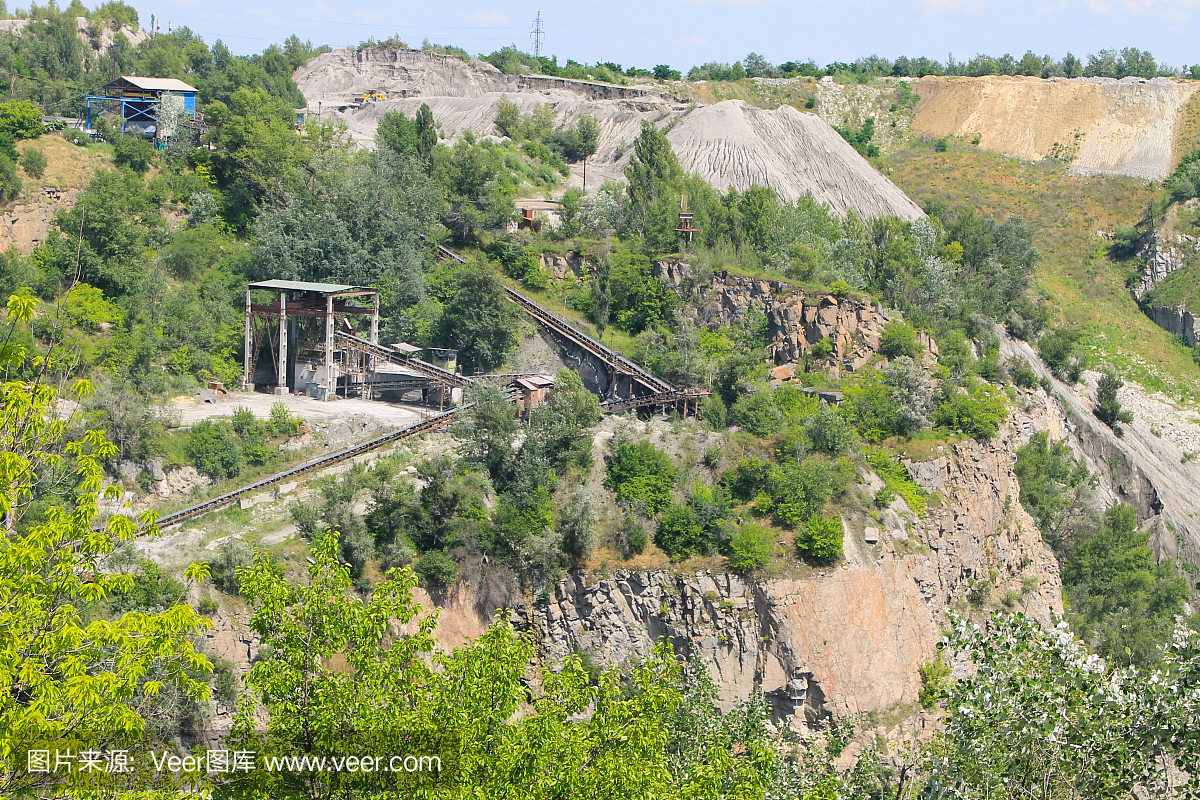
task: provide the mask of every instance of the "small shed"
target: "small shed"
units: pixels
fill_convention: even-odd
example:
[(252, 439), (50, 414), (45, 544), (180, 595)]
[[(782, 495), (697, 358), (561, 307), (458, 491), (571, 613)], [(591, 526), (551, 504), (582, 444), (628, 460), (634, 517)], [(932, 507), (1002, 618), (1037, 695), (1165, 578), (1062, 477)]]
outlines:
[(438, 348), (429, 348), (430, 358), (430, 362), (436, 366), (451, 372), (456, 372), (457, 368), (457, 350)]
[(513, 203), (521, 215), (517, 223), (517, 229), (529, 229), (535, 232), (540, 231), (543, 219), (552, 228), (558, 227), (560, 221), (561, 203), (554, 201), (535, 199), (517, 199)]
[(520, 407), (521, 416), (527, 417), (530, 412), (541, 404), (554, 386), (554, 379), (547, 375), (529, 375), (515, 380), (514, 384), (521, 394)]

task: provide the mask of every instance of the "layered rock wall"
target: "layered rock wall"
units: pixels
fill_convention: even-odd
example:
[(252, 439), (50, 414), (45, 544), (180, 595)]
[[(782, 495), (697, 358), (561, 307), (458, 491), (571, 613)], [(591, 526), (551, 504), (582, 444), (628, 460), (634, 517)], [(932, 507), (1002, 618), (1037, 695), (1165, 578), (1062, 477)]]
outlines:
[(937, 499), (925, 517), (903, 523), (891, 512), (892, 530), (846, 529), (844, 565), (795, 577), (764, 580), (721, 573), (616, 572), (597, 578), (573, 572), (555, 587), (546, 606), (533, 615), (513, 614), (518, 623), (530, 627), (544, 659), (552, 662), (582, 652), (599, 664), (621, 664), (642, 658), (661, 637), (670, 637), (679, 653), (697, 655), (711, 663), (723, 707), (761, 692), (773, 706), (777, 723), (797, 725), (829, 716), (862, 715), (915, 704), (921, 687), (917, 666), (934, 658), (949, 607), (969, 608), (967, 597), (1001, 598), (1044, 622), (1063, 609), (1057, 563), (1019, 503), (1011, 450), (999, 442), (953, 444), (917, 472)]
[[(764, 313), (768, 322), (768, 348), (777, 365), (804, 360), (818, 342), (827, 339), (834, 348), (826, 366), (832, 378), (859, 369), (877, 354), (883, 329), (892, 318), (881, 306), (859, 298), (805, 293), (783, 282), (720, 272), (705, 276), (696, 274), (687, 263), (655, 262), (654, 271), (669, 287), (693, 301), (700, 310), (700, 321), (713, 328), (743, 322), (751, 312)], [(937, 355), (936, 344), (925, 336), (922, 341), (930, 353)]]

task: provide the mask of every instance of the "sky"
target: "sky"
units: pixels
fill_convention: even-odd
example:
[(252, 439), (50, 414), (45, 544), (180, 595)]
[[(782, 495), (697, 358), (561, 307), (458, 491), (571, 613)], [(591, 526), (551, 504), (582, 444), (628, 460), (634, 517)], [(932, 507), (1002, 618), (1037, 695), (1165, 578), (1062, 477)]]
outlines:
[(1027, 50), (1060, 58), (1069, 51), (1082, 59), (1102, 49), (1132, 47), (1150, 51), (1162, 63), (1178, 66), (1200, 63), (1200, 0), (802, 0), (587, 0), (417, 3), (380, 0), (169, 0), (150, 3), (134, 0), (143, 28), (149, 29), (152, 15), (161, 30), (186, 25), (210, 43), (220, 38), (235, 54), (255, 53), (293, 33), (316, 44), (352, 47), (372, 36), (379, 40), (397, 33), (413, 48), (424, 40), (460, 46), (473, 54), (489, 53), (509, 43), (532, 53), (531, 29), (539, 12), (544, 30), (542, 53), (589, 63), (604, 61), (646, 68), (665, 63), (682, 70), (709, 61), (734, 62), (755, 51), (773, 63), (813, 59), (821, 65), (876, 54), (892, 58), (902, 55), (964, 60), (978, 53), (1023, 55)]

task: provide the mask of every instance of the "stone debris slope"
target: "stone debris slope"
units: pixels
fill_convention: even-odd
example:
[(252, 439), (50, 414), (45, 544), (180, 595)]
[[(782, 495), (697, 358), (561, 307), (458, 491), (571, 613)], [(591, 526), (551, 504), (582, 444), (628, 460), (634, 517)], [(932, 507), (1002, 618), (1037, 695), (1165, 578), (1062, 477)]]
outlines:
[[(600, 126), (599, 149), (588, 165), (589, 184), (594, 186), (606, 179), (621, 180), (644, 119), (670, 129), (668, 135), (685, 170), (697, 172), (717, 188), (745, 190), (754, 184), (771, 186), (783, 199), (794, 200), (809, 192), (842, 215), (853, 207), (863, 218), (892, 214), (911, 220), (923, 216), (919, 208), (857, 153), (821, 118), (785, 107), (768, 112), (734, 100), (698, 107), (657, 91), (535, 75), (505, 75), (490, 65), (422, 51), (368, 48), (359, 51), (339, 50), (318, 56), (294, 75), (311, 111), (345, 122), (358, 145), (372, 148), (379, 119), (392, 110), (412, 116), (423, 102), (429, 105), (446, 139), (470, 129), (476, 136), (494, 135), (494, 105), (503, 95), (527, 114), (540, 102), (553, 106), (556, 126), (568, 126), (587, 113), (596, 117)], [(363, 93), (384, 93), (385, 101), (361, 103)], [(573, 183), (581, 181), (582, 165), (572, 165)]]
[(979, 78), (928, 78), (912, 81), (913, 91), (921, 97), (913, 124), (914, 131), (933, 136), (960, 136), (970, 140), (978, 134), (981, 147), (1019, 158), (1035, 160), (1051, 157), (1070, 162), (1070, 171), (1080, 174), (1109, 174), (1161, 180), (1170, 173), (1175, 156), (1173, 144), (1183, 109), (1200, 85), (1194, 82), (1179, 82), (1164, 78), (1151, 79), (1125, 78), (1042, 79), (1029, 77), (992, 76)]
[(695, 110), (667, 134), (684, 168), (702, 174), (711, 184), (723, 190), (732, 187), (740, 190), (754, 184), (772, 187), (784, 200), (795, 200), (809, 190), (841, 216), (853, 208), (866, 218), (892, 214), (911, 221), (925, 215), (902, 191), (867, 163), (829, 124), (813, 114), (806, 114), (786, 105), (770, 111), (753, 107), (740, 100), (729, 100)]

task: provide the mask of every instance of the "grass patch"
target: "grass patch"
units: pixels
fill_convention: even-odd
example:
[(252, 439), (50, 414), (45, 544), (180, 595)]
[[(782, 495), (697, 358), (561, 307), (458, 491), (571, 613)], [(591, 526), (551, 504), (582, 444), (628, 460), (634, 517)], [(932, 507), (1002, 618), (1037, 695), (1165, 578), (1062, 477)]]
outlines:
[(876, 450), (867, 452), (866, 459), (868, 464), (893, 492), (903, 498), (911, 510), (919, 517), (923, 515), (927, 506), (927, 498), (925, 493), (911, 478), (906, 468), (898, 461), (893, 459), (888, 453)]
[(1136, 223), (1148, 203), (1158, 197), (1158, 184), (1130, 178), (1072, 175), (1061, 164), (1022, 161), (993, 153), (953, 148), (941, 153), (914, 147), (894, 154), (891, 179), (921, 206), (940, 200), (954, 210), (969, 207), (1001, 220), (1014, 213), (1024, 217), (1032, 229), (1034, 243), (1042, 257), (1034, 281), (1057, 308), (1057, 324), (1082, 324), (1086, 334), (1083, 344), (1095, 364), (1111, 364), (1124, 378), (1191, 403), (1200, 402), (1200, 369), (1193, 361), (1190, 352), (1143, 314), (1124, 283), (1129, 268), (1110, 261), (1106, 254), (1107, 244), (1097, 233)]

